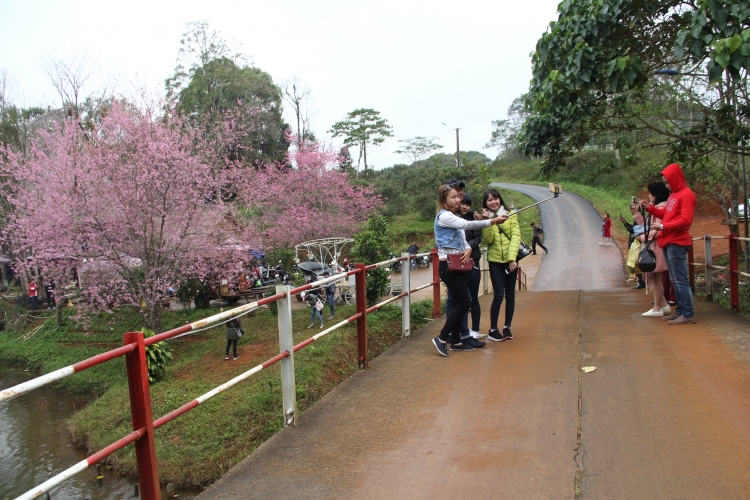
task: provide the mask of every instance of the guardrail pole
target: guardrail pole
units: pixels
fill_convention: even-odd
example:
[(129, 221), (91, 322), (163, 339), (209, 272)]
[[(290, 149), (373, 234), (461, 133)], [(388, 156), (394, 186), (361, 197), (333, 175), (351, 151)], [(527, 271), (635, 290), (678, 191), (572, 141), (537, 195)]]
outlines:
[(713, 273), (712, 244), (711, 235), (708, 234), (704, 236), (705, 268), (705, 276), (706, 296), (707, 300), (712, 301), (713, 299)]
[(280, 361), (281, 369), (284, 426), (296, 426), (298, 421), (298, 414), (296, 398), (294, 355), (293, 349), (294, 345), (292, 321), (291, 296), (290, 292), (291, 288), (289, 285), (276, 285), (276, 294), (286, 293), (285, 297), (278, 300), (278, 313), (279, 345), (280, 353), (288, 351), (290, 355)]
[(369, 367), (368, 351), (367, 346), (367, 333), (366, 316), (367, 312), (366, 301), (366, 272), (364, 263), (358, 263), (354, 265), (359, 272), (355, 275), (356, 301), (356, 312), (362, 315), (357, 319), (358, 364), (360, 369), (365, 369)]
[(437, 251), (437, 247), (431, 251), (432, 269), (433, 273), (432, 280), (434, 284), (433, 287), (433, 319), (441, 318), (441, 305), (440, 288), (439, 265), (439, 261)]
[(483, 294), (487, 295), (489, 292), (489, 277), (488, 273), (487, 248), (482, 248), (481, 251), (482, 266), (482, 270)]
[(129, 332), (124, 335), (124, 344), (137, 344), (137, 348), (130, 353), (126, 354), (126, 364), (131, 407), (132, 425), (134, 431), (145, 427), (145, 435), (135, 441), (138, 477), (142, 498), (149, 500), (160, 500), (161, 496), (157, 465), (153, 421), (144, 336), (141, 332)]
[(695, 278), (694, 265), (693, 267), (694, 261), (694, 244), (691, 240), (691, 244), (689, 248), (688, 258), (688, 262), (689, 280), (691, 290), (694, 294), (695, 288)]
[(730, 273), (730, 281), (731, 303), (733, 312), (739, 312), (739, 292), (738, 285), (739, 277), (738, 254), (738, 242), (737, 235), (731, 234), (729, 238)]
[(407, 293), (402, 299), (402, 337), (406, 338), (410, 337), (410, 296), (411, 284), (410, 279), (411, 263), (410, 254), (407, 252), (403, 252), (400, 256), (406, 257), (405, 266), (402, 265), (402, 291)]

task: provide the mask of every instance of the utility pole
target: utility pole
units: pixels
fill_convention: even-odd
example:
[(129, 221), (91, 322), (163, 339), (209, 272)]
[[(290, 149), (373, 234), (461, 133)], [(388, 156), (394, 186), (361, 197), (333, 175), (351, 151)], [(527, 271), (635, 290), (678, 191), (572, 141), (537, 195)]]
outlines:
[(460, 128), (456, 128), (456, 157), (457, 167), (459, 168), (461, 167), (460, 160), (459, 136), (459, 132)]

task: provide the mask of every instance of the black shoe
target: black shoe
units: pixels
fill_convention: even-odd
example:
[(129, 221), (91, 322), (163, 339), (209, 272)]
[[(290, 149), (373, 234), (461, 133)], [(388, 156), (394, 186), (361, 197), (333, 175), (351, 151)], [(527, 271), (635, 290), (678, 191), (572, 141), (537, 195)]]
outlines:
[(476, 349), (470, 345), (465, 341), (463, 341), (460, 343), (451, 344), (450, 350), (453, 351), (473, 351)]
[(536, 255), (536, 252), (533, 252), (532, 255)]
[(632, 289), (642, 289), (646, 288), (645, 284), (640, 284), (640, 283), (632, 287)]
[(549, 249), (545, 248), (545, 254), (548, 254), (548, 250)]
[(235, 355), (233, 358), (233, 360), (235, 360), (239, 359), (240, 356), (239, 355)]
[(487, 344), (484, 342), (482, 342), (475, 339), (471, 337), (468, 338), (461, 341), (472, 347), (477, 348), (482, 348)]
[(436, 337), (432, 339), (432, 343), (434, 344), (440, 355), (447, 357), (448, 355), (447, 348), (447, 344), (439, 339), (439, 337)]
[(502, 332), (502, 335), (505, 341), (506, 340), (513, 339), (513, 336), (510, 329), (511, 328), (505, 327)]
[(488, 336), (488, 340), (492, 340), (494, 341), (501, 342), (505, 340), (505, 338), (502, 334), (502, 333), (495, 329), (491, 329), (493, 330), (490, 330)]

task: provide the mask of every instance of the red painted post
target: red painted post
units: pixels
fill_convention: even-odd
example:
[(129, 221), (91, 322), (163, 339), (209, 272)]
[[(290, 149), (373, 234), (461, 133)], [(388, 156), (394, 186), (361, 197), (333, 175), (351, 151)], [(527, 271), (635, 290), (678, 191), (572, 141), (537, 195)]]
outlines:
[(691, 244), (689, 248), (688, 259), (688, 263), (689, 281), (691, 289), (694, 294), (695, 290), (695, 282), (694, 259), (694, 245), (691, 240)]
[(365, 263), (358, 263), (354, 265), (359, 272), (355, 276), (356, 300), (356, 306), (357, 312), (362, 314), (357, 320), (357, 328), (358, 360), (359, 368), (364, 369), (368, 368), (369, 364), (367, 343), (366, 306), (366, 276)]
[(738, 254), (738, 237), (734, 234), (730, 234), (729, 239), (730, 271), (730, 281), (731, 303), (733, 312), (739, 312), (739, 292), (738, 285), (739, 277)]
[(139, 332), (129, 332), (124, 335), (124, 344), (137, 344), (137, 348), (130, 353), (126, 355), (126, 362), (131, 408), (133, 431), (145, 427), (147, 432), (135, 442), (139, 484), (142, 498), (148, 500), (160, 500), (161, 496), (157, 465), (152, 412), (145, 347), (143, 334)]
[(433, 276), (431, 280), (435, 283), (433, 286), (433, 319), (441, 318), (441, 303), (440, 288), (439, 265), (438, 253), (435, 247), (430, 253), (431, 255)]

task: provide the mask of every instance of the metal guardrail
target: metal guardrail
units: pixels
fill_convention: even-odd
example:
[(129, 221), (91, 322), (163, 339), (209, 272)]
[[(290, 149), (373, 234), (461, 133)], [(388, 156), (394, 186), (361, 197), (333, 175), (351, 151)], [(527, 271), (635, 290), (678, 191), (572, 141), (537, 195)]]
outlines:
[[(298, 418), (294, 371), (294, 353), (347, 324), (357, 321), (358, 364), (361, 369), (368, 368), (366, 315), (398, 299), (402, 299), (402, 336), (410, 337), (410, 297), (412, 293), (433, 286), (433, 318), (440, 318), (440, 296), (437, 249), (427, 253), (412, 255), (405, 253), (400, 257), (368, 266), (356, 263), (355, 270), (338, 274), (293, 289), (287, 285), (277, 285), (275, 295), (214, 315), (146, 339), (141, 332), (127, 332), (124, 336), (125, 345), (39, 377), (0, 392), (0, 404), (43, 386), (120, 356), (125, 355), (133, 425), (133, 432), (23, 494), (16, 500), (37, 498), (61, 483), (130, 444), (135, 442), (140, 495), (147, 500), (161, 499), (154, 436), (154, 430), (186, 413), (208, 400), (280, 361), (281, 368), (284, 426), (296, 426)], [(146, 347), (155, 343), (223, 324), (274, 301), (279, 301), (278, 316), (280, 353), (154, 421), (152, 416), (151, 399), (147, 373)], [(355, 279), (357, 313), (296, 345), (293, 344), (291, 301), (293, 295), (354, 275)], [(432, 281), (410, 290), (410, 265), (402, 266), (402, 280), (408, 290), (368, 308), (365, 302), (366, 270), (425, 256), (431, 256), (433, 272)]]
[[(704, 254), (705, 258), (703, 263), (695, 263), (694, 258), (693, 248), (692, 244), (688, 254), (689, 264), (689, 276), (691, 289), (695, 292), (695, 275), (694, 268), (701, 267), (705, 269), (706, 289), (706, 295), (708, 300), (713, 301), (713, 270), (716, 269), (730, 272), (730, 297), (731, 307), (733, 312), (739, 312), (739, 275), (750, 279), (750, 274), (739, 270), (738, 256), (739, 252), (738, 245), (739, 241), (750, 242), (750, 238), (741, 237), (731, 234), (727, 236), (720, 236), (704, 235), (703, 237), (693, 238), (693, 242), (704, 240)], [(712, 241), (721, 239), (729, 240), (729, 267), (717, 265), (713, 264), (712, 245)]]

